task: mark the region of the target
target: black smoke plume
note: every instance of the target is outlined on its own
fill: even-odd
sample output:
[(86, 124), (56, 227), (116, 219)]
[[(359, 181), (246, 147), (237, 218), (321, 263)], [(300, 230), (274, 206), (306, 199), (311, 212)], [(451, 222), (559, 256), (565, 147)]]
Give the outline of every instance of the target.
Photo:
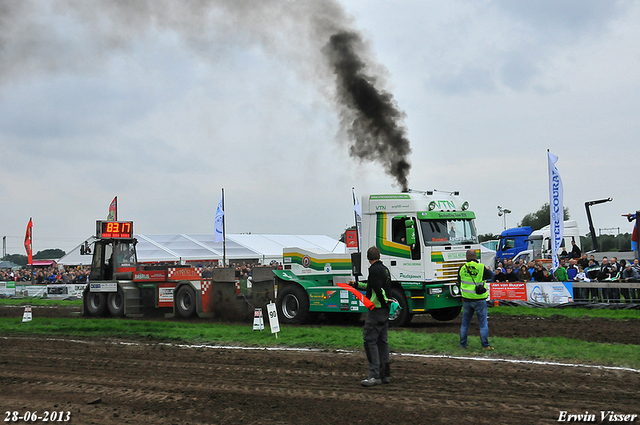
[[(335, 0), (140, 0), (131, 1), (95, 0), (90, 2), (83, 0), (21, 0), (0, 2), (0, 88), (8, 79), (27, 78), (30, 73), (72, 73), (99, 70), (111, 51), (127, 51), (139, 41), (154, 37), (159, 33), (167, 32), (175, 34), (200, 57), (215, 65), (217, 55), (232, 47), (261, 45), (266, 51), (286, 61), (303, 77), (315, 83), (323, 94), (333, 97), (338, 106), (342, 126), (350, 140), (349, 152), (352, 157), (381, 164), (383, 171), (394, 177), (400, 189), (407, 190), (408, 182), (410, 146), (403, 123), (404, 115), (397, 107), (392, 95), (380, 89), (383, 84), (380, 65), (374, 62), (359, 33), (354, 30), (353, 18), (347, 15), (343, 7)], [(64, 30), (67, 20), (75, 20), (82, 36), (76, 37)]]
[(353, 32), (342, 31), (332, 35), (324, 50), (336, 77), (337, 90), (336, 94), (338, 102), (343, 108), (341, 119), (352, 142), (349, 151), (350, 155), (359, 159), (378, 162), (383, 166), (385, 172), (394, 177), (398, 186), (404, 191), (408, 191), (408, 175), (411, 166), (407, 158), (411, 152), (410, 143), (406, 135), (406, 128), (401, 124), (405, 114), (399, 110), (392, 95), (375, 87), (376, 78), (366, 74), (366, 65), (357, 53), (362, 47), (361, 37)]

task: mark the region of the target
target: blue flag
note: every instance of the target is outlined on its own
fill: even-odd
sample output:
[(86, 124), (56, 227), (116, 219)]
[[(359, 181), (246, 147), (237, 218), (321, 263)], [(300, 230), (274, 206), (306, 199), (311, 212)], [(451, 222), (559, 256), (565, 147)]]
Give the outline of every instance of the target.
[(214, 238), (214, 242), (224, 242), (224, 221), (223, 198), (223, 193), (221, 193), (220, 201), (219, 202), (216, 213), (214, 226), (215, 230)]

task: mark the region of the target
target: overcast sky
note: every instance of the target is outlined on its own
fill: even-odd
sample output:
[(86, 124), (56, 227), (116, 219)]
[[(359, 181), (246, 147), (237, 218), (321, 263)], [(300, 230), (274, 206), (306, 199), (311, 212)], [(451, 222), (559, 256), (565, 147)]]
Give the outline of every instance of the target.
[(341, 126), (340, 108), (335, 102), (335, 82), (321, 54), (332, 27), (359, 32), (367, 44), (367, 68), (381, 90), (392, 95), (411, 145), (409, 187), (418, 190), (458, 190), (477, 214), (478, 233), (500, 233), (503, 223), (496, 206), (512, 210), (506, 221), (510, 228), (548, 201), (547, 149), (559, 157), (557, 165), (564, 184), (565, 204), (585, 235), (588, 231), (584, 202), (613, 196), (614, 202), (591, 207), (595, 226), (630, 232), (632, 227), (622, 215), (640, 209), (638, 190), (638, 136), (640, 132), (640, 2), (587, 0), (483, 1), (348, 0), (340, 1), (157, 1), (141, 2), (31, 1), (4, 1), (0, 3), (0, 234), (7, 237), (7, 253), (24, 254), (23, 241), (28, 218), (33, 216), (34, 252), (50, 248), (71, 249), (95, 232), (95, 220), (106, 218), (111, 200), (118, 195), (119, 219), (133, 220), (136, 234), (211, 233), (221, 188), (225, 188), (226, 230), (231, 233), (324, 234), (337, 238), (353, 221), (351, 187), (360, 194), (394, 192), (399, 188), (380, 163), (357, 160), (349, 155), (350, 138)]

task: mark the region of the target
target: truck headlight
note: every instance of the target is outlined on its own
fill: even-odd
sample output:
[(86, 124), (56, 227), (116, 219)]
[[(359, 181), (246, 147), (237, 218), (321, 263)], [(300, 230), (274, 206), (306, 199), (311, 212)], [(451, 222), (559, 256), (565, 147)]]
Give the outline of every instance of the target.
[(452, 287), (452, 291), (454, 295), (459, 295), (460, 293), (460, 289), (457, 285), (453, 285)]

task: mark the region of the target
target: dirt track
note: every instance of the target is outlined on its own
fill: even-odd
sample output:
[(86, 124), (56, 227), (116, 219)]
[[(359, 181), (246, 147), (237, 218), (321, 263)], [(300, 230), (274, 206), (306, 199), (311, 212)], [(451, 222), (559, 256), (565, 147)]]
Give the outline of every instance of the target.
[[(0, 339), (0, 414), (9, 411), (70, 411), (72, 424), (151, 423), (155, 424), (246, 423), (280, 424), (421, 423), (495, 423), (514, 424), (557, 423), (561, 410), (576, 414), (593, 413), (600, 424), (600, 411), (613, 410), (617, 413), (640, 414), (640, 373), (622, 370), (480, 361), (470, 359), (393, 356), (392, 384), (366, 389), (359, 385), (366, 367), (363, 353), (273, 351), (183, 347), (144, 342), (125, 344), (120, 341), (41, 339), (11, 337)], [(562, 328), (562, 318), (547, 319), (543, 326), (529, 319), (489, 317), (492, 336), (507, 328), (517, 336), (533, 336), (542, 329)], [(563, 323), (570, 333), (583, 339), (614, 342), (616, 336), (632, 334), (637, 338), (638, 321), (615, 322), (622, 331), (605, 335), (592, 331), (608, 321), (597, 320), (582, 324), (583, 333), (576, 332), (572, 323)], [(417, 332), (451, 331), (460, 324), (441, 324), (425, 319), (410, 328)], [(638, 344), (628, 339), (616, 342)], [(13, 316), (5, 310), (0, 316)]]

